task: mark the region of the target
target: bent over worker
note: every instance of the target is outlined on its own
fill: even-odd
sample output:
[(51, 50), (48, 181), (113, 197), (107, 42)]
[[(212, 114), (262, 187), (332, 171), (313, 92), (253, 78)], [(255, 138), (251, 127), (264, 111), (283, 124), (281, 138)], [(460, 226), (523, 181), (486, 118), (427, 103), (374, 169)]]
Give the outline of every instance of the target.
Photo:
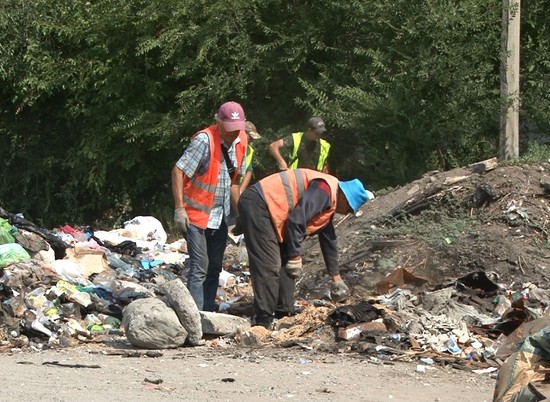
[(327, 131), (323, 120), (319, 117), (312, 117), (308, 120), (306, 132), (296, 132), (283, 138), (276, 140), (269, 145), (270, 152), (276, 161), (280, 171), (289, 169), (304, 168), (312, 169), (328, 173), (328, 167), (327, 160), (330, 150), (330, 143), (320, 137)]
[(294, 314), (294, 294), (295, 280), (300, 277), (302, 271), (301, 244), (307, 235), (317, 234), (328, 273), (331, 278), (331, 296), (336, 302), (349, 297), (349, 289), (340, 276), (338, 262), (337, 238), (332, 221), (335, 213), (345, 214), (357, 211), (363, 204), (374, 196), (364, 188), (359, 180), (340, 181), (334, 176), (308, 169), (297, 169), (276, 173), (261, 180), (245, 191), (241, 196), (239, 202), (239, 216), (247, 247), (254, 298), (255, 320), (257, 324), (268, 328), (273, 318)]
[(226, 102), (220, 107), (216, 116), (216, 124), (203, 129), (194, 135), (188, 147), (172, 169), (172, 191), (175, 204), (174, 220), (177, 227), (183, 234), (187, 242), (189, 257), (189, 269), (187, 286), (199, 310), (212, 311), (218, 310), (215, 301), (228, 233), (227, 222), (232, 208), (236, 212), (239, 195), (239, 176), (244, 176), (245, 170), (244, 160), (247, 146), (245, 130), (245, 115), (241, 105), (235, 102)]

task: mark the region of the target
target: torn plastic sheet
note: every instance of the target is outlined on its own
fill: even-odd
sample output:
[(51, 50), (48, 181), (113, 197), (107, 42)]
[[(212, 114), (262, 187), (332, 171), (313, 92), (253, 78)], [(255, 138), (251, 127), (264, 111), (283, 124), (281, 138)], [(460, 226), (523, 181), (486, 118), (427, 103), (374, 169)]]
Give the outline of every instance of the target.
[(499, 285), (495, 283), (489, 278), (485, 272), (481, 271), (472, 272), (456, 280), (456, 285), (459, 290), (469, 289), (473, 289), (478, 290), (483, 294), (492, 293), (499, 291), (500, 289)]
[(424, 308), (428, 310), (431, 314), (438, 315), (442, 314), (452, 320), (460, 321), (464, 321), (470, 324), (486, 325), (498, 322), (498, 318), (493, 318), (485, 314), (479, 312), (475, 307), (457, 302), (451, 298), (455, 292), (453, 288), (447, 288), (433, 292), (427, 292), (421, 296)]
[(339, 307), (329, 314), (329, 318), (334, 326), (339, 327), (344, 327), (354, 323), (371, 321), (382, 316), (383, 315), (383, 311), (375, 307), (367, 301), (362, 301), (353, 305), (347, 305)]
[(514, 353), (509, 356), (500, 368), (495, 387), (494, 396), (494, 401), (515, 401), (519, 402), (528, 401), (546, 400), (550, 394), (550, 390), (546, 387), (537, 388), (537, 384), (549, 385), (545, 382), (550, 364), (550, 327), (547, 327), (523, 339), (517, 346)]
[(380, 303), (385, 305), (397, 311), (400, 311), (408, 307), (410, 308), (413, 307), (413, 303), (417, 300), (416, 296), (412, 294), (411, 290), (398, 288), (388, 294), (377, 297)]

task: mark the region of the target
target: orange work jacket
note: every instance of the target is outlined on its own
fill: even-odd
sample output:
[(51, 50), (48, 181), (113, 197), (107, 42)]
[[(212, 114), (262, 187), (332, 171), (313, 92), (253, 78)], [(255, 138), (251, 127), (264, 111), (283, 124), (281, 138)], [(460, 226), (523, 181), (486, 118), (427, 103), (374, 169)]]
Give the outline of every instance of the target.
[(278, 239), (281, 244), (284, 240), (284, 235), (286, 227), (286, 223), (289, 215), (297, 204), (302, 195), (307, 189), (311, 181), (317, 179), (322, 179), (327, 182), (331, 190), (331, 205), (329, 209), (314, 217), (307, 223), (306, 234), (311, 235), (326, 226), (331, 222), (335, 212), (338, 188), (338, 179), (334, 176), (309, 169), (301, 168), (300, 169), (283, 171), (260, 180), (259, 184), (262, 190)]
[[(202, 229), (206, 229), (213, 203), (220, 170), (220, 165), (223, 159), (221, 148), (222, 144), (217, 125), (213, 125), (195, 134), (206, 133), (209, 138), (209, 145), (210, 159), (207, 171), (201, 175), (195, 174), (191, 179), (184, 175), (183, 194), (183, 198), (184, 206), (189, 218), (190, 223)], [(247, 138), (244, 131), (239, 131), (240, 142), (235, 145), (237, 164), (235, 172), (231, 178), (232, 183), (234, 184), (240, 171), (240, 167), (246, 152), (247, 144)]]

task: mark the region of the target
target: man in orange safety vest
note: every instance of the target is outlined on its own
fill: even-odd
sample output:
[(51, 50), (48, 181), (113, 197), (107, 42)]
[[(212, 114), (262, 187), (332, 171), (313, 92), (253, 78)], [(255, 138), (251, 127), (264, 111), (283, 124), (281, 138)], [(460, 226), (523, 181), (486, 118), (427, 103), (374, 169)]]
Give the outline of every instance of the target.
[(350, 292), (339, 273), (337, 239), (332, 221), (335, 213), (343, 214), (356, 213), (363, 204), (375, 196), (366, 190), (359, 180), (341, 181), (334, 176), (309, 169), (284, 170), (266, 177), (244, 191), (241, 195), (238, 206), (241, 228), (244, 234), (249, 258), (249, 265), (254, 295), (255, 324), (269, 327), (273, 319), (294, 313), (294, 292), (295, 280), (301, 276), (302, 270), (301, 244), (307, 235), (318, 235), (319, 240), (326, 267), (331, 280), (331, 296), (334, 301), (341, 301), (348, 297)]

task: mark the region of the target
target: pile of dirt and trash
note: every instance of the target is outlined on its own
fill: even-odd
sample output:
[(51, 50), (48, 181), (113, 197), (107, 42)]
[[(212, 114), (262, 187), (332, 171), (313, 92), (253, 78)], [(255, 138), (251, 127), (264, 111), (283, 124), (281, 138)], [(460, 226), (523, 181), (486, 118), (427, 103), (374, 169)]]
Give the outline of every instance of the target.
[(304, 274), (296, 285), (296, 315), (278, 319), (271, 330), (250, 326), (253, 296), (247, 266), (246, 245), (241, 237), (231, 237), (219, 286), (219, 313), (197, 312), (180, 278), (186, 279), (186, 244), (182, 239), (169, 243), (161, 223), (153, 217), (139, 216), (125, 223), (124, 228), (105, 231), (64, 226), (47, 231), (20, 216), (0, 209), (0, 231), (1, 305), (0, 346), (3, 350), (56, 348), (120, 337), (138, 348), (157, 349), (187, 345), (300, 348), (340, 353), (358, 353), (379, 364), (395, 360), (416, 362), (418, 372), (437, 364), (480, 373), (499, 373), (495, 398), (506, 401), (511, 395), (544, 394), (545, 372), (540, 371), (549, 364), (546, 342), (550, 332), (548, 270), (550, 266), (549, 220), (550, 164), (531, 165), (499, 164), (493, 159), (450, 171), (430, 173), (406, 186), (378, 195), (354, 217), (336, 217), (334, 221), (339, 240), (341, 272), (353, 295), (343, 303), (332, 303), (321, 251), (314, 237), (304, 243)]

